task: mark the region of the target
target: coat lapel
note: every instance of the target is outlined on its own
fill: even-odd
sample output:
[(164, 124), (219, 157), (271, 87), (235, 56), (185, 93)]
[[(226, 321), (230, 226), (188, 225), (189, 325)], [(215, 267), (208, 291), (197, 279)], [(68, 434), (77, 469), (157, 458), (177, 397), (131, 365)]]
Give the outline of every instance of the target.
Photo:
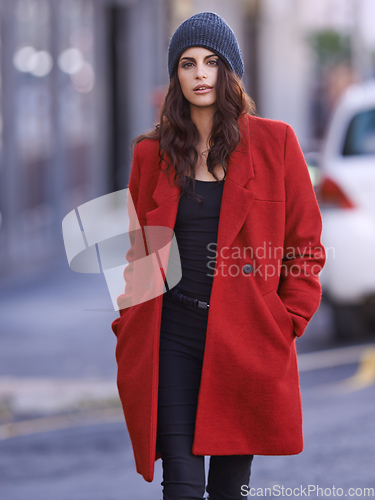
[[(218, 230), (217, 247), (217, 253), (224, 247), (229, 247), (241, 229), (250, 210), (254, 197), (249, 181), (254, 178), (254, 170), (252, 161), (249, 129), (249, 121), (246, 117), (241, 120), (240, 127), (242, 135), (242, 140), (228, 161), (227, 174), (224, 183)], [(176, 221), (179, 202), (180, 190), (173, 182), (173, 175), (171, 171), (169, 177), (164, 172), (160, 172), (157, 184), (153, 195), (153, 199), (157, 205), (155, 209), (146, 213), (147, 226), (163, 226), (173, 229)]]

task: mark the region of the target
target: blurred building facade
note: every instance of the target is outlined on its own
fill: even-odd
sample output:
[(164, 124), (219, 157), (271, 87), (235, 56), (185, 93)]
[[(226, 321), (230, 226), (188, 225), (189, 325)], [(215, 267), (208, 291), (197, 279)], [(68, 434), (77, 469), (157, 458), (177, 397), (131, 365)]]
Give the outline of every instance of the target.
[(373, 0), (231, 0), (84, 0), (0, 0), (0, 274), (10, 269), (30, 266), (63, 251), (61, 220), (67, 213), (91, 199), (125, 187), (127, 183), (131, 158), (130, 143), (135, 136), (151, 128), (157, 120), (157, 111), (168, 84), (167, 53), (169, 38), (181, 21), (197, 12), (211, 10), (223, 16), (236, 33), (243, 52), (246, 71), (244, 77), (245, 89), (255, 100), (259, 115), (288, 122), (294, 127), (302, 143), (307, 145), (316, 134), (313, 120), (325, 122), (327, 113), (314, 113), (315, 109), (329, 110), (327, 88), (321, 89), (322, 78), (317, 54), (309, 34), (329, 29), (348, 35), (351, 41), (351, 61), (349, 71), (343, 67), (331, 76), (331, 88), (340, 80), (337, 93), (353, 80), (369, 77), (373, 66), (372, 52), (375, 45), (368, 22), (373, 11)]
[(99, 0), (2, 0), (0, 4), (1, 132), (0, 141), (0, 273), (40, 264), (49, 257), (64, 253), (61, 225), (63, 217), (78, 206), (94, 198), (124, 187), (127, 180), (130, 158), (129, 141), (145, 127), (150, 127), (154, 119), (152, 91), (166, 81), (164, 67), (159, 63), (164, 59), (167, 28), (166, 4), (165, 0), (145, 0), (122, 2)]

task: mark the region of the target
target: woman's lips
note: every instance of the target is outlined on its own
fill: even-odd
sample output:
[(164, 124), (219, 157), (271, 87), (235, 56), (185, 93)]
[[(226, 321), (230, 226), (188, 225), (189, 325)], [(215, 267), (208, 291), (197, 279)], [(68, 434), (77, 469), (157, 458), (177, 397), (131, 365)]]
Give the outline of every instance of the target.
[(209, 88), (207, 88), (194, 90), (194, 93), (201, 94), (209, 93), (209, 92), (213, 90), (213, 88), (211, 87)]

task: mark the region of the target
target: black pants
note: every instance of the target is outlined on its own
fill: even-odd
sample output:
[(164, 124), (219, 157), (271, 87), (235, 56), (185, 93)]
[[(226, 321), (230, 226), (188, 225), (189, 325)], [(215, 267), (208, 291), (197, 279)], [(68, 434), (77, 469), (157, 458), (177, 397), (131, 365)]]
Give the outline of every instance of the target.
[[(160, 346), (157, 448), (161, 453), (163, 470), (163, 500), (201, 500), (205, 492), (205, 464), (203, 456), (196, 456), (192, 454), (196, 412), (203, 360), (208, 311), (174, 302), (167, 294), (164, 294)], [(211, 456), (208, 478), (207, 491), (211, 500), (239, 500), (244, 498), (241, 494), (241, 486), (249, 484), (251, 465), (254, 455), (233, 455), (229, 456)]]

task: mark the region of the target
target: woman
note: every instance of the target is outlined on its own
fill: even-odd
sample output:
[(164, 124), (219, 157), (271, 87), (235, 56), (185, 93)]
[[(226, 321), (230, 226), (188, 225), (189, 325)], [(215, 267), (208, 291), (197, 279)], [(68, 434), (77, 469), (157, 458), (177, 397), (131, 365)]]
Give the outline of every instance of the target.
[[(120, 316), (111, 326), (117, 337), (118, 387), (138, 471), (148, 482), (153, 480), (155, 459), (163, 459), (163, 500), (201, 499), (205, 491), (204, 455), (211, 456), (207, 490), (212, 500), (242, 498), (246, 495), (253, 455), (288, 455), (300, 453), (303, 448), (301, 404), (295, 342), (320, 304), (321, 289), (318, 275), (326, 260), (321, 240), (321, 217), (304, 159), (293, 130), (287, 124), (254, 116), (252, 100), (245, 93), (241, 80), (244, 70), (241, 52), (233, 32), (223, 19), (214, 13), (207, 12), (193, 16), (182, 23), (171, 38), (168, 55), (170, 84), (161, 113), (160, 122), (152, 133), (137, 137), (129, 184), (136, 222), (131, 218), (131, 247), (127, 255), (130, 265), (125, 269), (126, 293), (119, 297)], [(167, 266), (161, 242), (151, 241), (152, 228), (174, 230), (181, 260), (182, 278), (168, 290), (168, 278), (176, 260), (170, 251)], [(139, 283), (144, 283), (145, 261), (161, 271), (165, 288), (151, 296), (144, 290), (139, 294)], [(145, 289), (152, 289), (157, 275), (153, 273)]]

